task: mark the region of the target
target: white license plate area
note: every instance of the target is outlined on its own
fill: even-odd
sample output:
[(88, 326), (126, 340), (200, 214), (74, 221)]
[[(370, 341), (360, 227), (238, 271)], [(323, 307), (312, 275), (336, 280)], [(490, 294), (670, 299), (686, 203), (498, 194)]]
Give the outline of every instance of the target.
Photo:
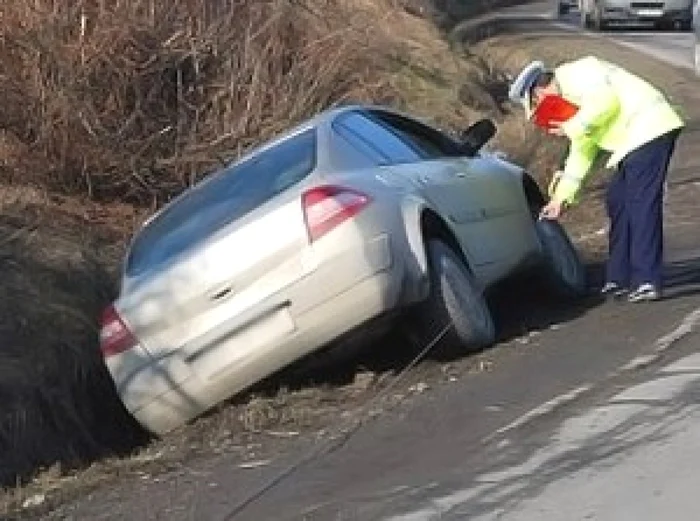
[(663, 14), (663, 10), (659, 9), (641, 9), (637, 11), (637, 15), (641, 17), (661, 17)]

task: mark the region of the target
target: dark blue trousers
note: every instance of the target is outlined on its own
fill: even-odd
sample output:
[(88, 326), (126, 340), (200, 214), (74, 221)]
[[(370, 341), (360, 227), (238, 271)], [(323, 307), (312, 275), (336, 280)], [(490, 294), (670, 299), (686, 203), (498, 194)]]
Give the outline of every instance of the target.
[(624, 287), (636, 287), (643, 283), (651, 283), (660, 288), (662, 284), (663, 246), (663, 195), (668, 166), (674, 150), (679, 131), (674, 131), (656, 138), (628, 154), (621, 162), (609, 186), (607, 196), (607, 209), (610, 220), (609, 245), (609, 258), (607, 266), (607, 281), (616, 283)]

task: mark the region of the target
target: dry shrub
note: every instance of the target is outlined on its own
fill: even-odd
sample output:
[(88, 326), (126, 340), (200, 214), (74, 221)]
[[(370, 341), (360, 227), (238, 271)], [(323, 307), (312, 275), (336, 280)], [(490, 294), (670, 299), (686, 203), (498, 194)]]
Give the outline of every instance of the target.
[(338, 0), (25, 0), (3, 0), (1, 15), (0, 64), (0, 135), (4, 130), (5, 173), (13, 182), (32, 183), (71, 193), (87, 193), (94, 197), (141, 201), (168, 196), (191, 184), (203, 173), (232, 158), (252, 144), (339, 100), (373, 98), (382, 85), (369, 82), (381, 57), (388, 51), (381, 20), (367, 14), (368, 4)]
[(103, 305), (111, 294), (111, 278), (107, 272), (100, 245), (86, 233), (81, 237), (81, 227), (44, 221), (46, 203), (39, 195), (25, 194), (12, 200), (0, 200), (0, 356), (0, 486), (13, 484), (15, 480), (26, 478), (39, 468), (59, 462), (68, 467), (105, 455), (128, 451), (145, 439), (119, 401), (95, 343), (96, 333), (93, 312)]

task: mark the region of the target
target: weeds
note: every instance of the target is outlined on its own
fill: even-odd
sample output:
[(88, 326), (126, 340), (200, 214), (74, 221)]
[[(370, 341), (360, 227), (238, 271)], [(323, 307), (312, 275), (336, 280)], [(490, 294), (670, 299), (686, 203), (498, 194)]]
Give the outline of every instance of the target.
[(380, 20), (373, 20), (354, 4), (335, 0), (33, 0), (5, 0), (2, 7), (0, 53), (4, 58), (0, 70), (0, 130), (4, 130), (8, 178), (17, 183), (32, 183), (69, 193), (141, 202), (166, 198), (192, 184), (204, 173), (231, 159), (252, 144), (325, 107), (350, 98), (368, 98), (382, 86), (374, 81), (376, 64), (388, 50)]

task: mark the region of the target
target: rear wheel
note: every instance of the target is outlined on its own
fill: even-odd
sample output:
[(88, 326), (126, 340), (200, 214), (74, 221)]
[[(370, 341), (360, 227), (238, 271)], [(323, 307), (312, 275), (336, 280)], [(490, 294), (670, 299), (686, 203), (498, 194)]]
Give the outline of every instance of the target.
[(449, 245), (439, 239), (430, 239), (426, 244), (430, 273), (430, 293), (426, 302), (421, 305), (418, 316), (422, 335), (431, 340), (447, 326), (452, 326), (441, 343), (450, 344), (457, 344), (470, 351), (481, 349), (489, 346), (495, 342), (496, 334), (493, 318), (482, 293), (477, 286), (476, 281), (463, 260)]

